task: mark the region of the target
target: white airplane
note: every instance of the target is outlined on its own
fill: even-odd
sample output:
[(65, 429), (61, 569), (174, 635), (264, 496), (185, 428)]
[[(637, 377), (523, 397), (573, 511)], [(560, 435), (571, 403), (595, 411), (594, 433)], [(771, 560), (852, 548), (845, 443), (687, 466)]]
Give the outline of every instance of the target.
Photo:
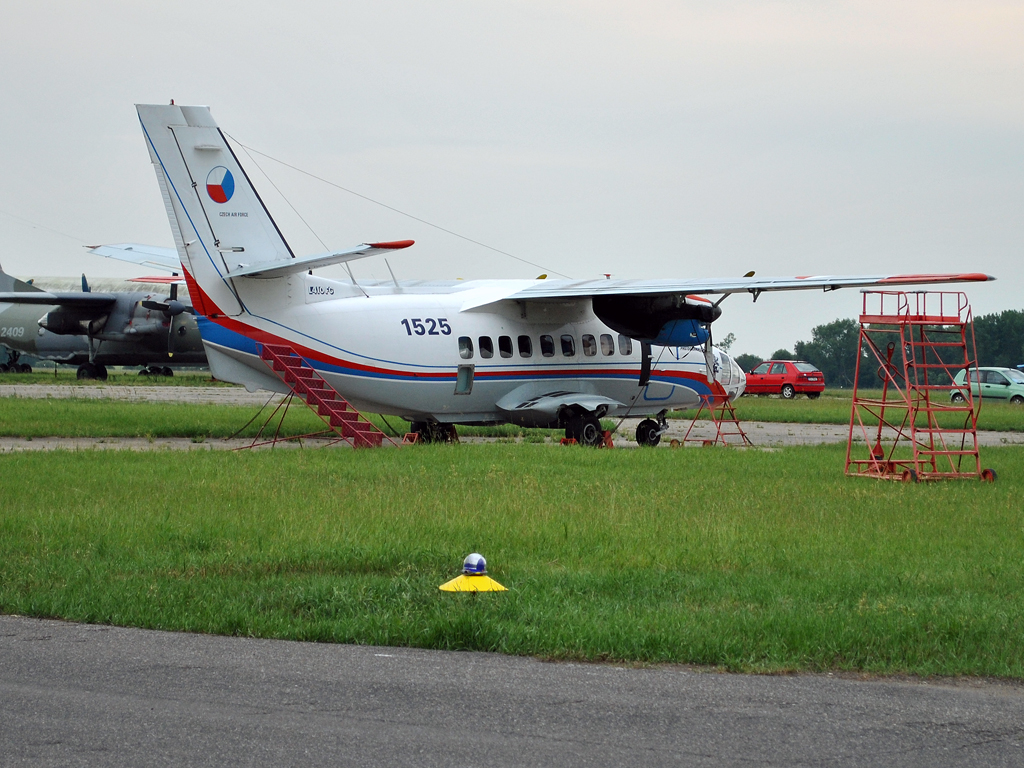
[[(136, 105), (214, 377), (256, 389), (288, 391), (260, 357), (260, 344), (289, 345), (358, 409), (405, 417), (428, 440), (442, 432), (438, 425), (512, 423), (529, 426), (565, 428), (567, 436), (593, 446), (601, 441), (600, 417), (646, 416), (636, 433), (639, 444), (654, 445), (661, 438), (667, 410), (696, 407), (702, 394), (721, 392), (715, 379), (716, 357), (710, 343), (711, 323), (721, 315), (720, 303), (728, 294), (773, 291), (953, 283), (992, 280), (987, 274), (894, 275), (632, 280), (502, 280), (348, 283), (315, 276), (314, 269), (408, 247), (412, 240), (365, 244), (349, 250), (296, 258), (206, 106)], [(725, 356), (718, 355), (719, 379), (732, 380), (739, 368)]]

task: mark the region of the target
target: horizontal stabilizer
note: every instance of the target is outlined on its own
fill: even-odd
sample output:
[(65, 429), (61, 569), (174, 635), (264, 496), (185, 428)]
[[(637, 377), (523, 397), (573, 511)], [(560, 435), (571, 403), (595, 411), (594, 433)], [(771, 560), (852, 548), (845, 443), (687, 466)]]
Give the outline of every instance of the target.
[(130, 243), (108, 245), (88, 246), (89, 252), (104, 257), (173, 272), (181, 272), (181, 264), (176, 250), (172, 248)]
[(364, 244), (346, 251), (315, 255), (293, 259), (263, 262), (251, 266), (243, 264), (229, 272), (230, 278), (247, 277), (266, 279), (273, 278), (355, 260), (391, 250), (404, 249), (414, 244), (413, 240), (398, 241)]

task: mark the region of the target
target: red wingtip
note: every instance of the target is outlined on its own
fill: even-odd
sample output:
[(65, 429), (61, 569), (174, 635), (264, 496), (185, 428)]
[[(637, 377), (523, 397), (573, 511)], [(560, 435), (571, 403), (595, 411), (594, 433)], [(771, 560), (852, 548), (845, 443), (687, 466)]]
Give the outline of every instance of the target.
[(894, 283), (936, 283), (959, 282), (980, 282), (992, 280), (992, 277), (984, 273), (954, 273), (950, 274), (913, 274), (892, 276), (879, 281), (883, 283), (889, 282)]
[(415, 240), (399, 240), (401, 241), (396, 241), (373, 243), (366, 244), (374, 248), (387, 249), (401, 249), (406, 248), (414, 244)]
[(159, 276), (146, 276), (130, 278), (126, 281), (130, 282), (164, 284), (182, 283), (186, 281), (183, 276), (175, 276), (161, 275)]

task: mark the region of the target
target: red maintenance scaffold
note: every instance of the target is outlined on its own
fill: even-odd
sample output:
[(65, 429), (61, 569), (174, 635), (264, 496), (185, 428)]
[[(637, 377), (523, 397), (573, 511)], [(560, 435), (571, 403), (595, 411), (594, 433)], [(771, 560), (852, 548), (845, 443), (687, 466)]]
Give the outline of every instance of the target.
[[(846, 474), (915, 482), (934, 479), (975, 478), (994, 482), (995, 471), (981, 468), (977, 436), (977, 409), (969, 386), (962, 389), (953, 383), (954, 375), (966, 368), (976, 368), (971, 309), (964, 292), (906, 292), (864, 291), (846, 460)], [(858, 385), (862, 366), (876, 366), (882, 389), (861, 391)], [(866, 458), (855, 458), (855, 442), (858, 437), (864, 441), (856, 450), (866, 452)], [(954, 390), (964, 395), (960, 402), (953, 401)]]

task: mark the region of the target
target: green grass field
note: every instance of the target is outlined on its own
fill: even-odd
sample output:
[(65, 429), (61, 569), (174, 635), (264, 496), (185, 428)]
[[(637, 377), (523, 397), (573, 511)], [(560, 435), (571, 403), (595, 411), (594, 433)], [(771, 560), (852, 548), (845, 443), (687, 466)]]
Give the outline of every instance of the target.
[[(848, 390), (827, 390), (818, 400), (810, 400), (805, 397), (798, 397), (787, 401), (777, 397), (744, 396), (735, 402), (737, 415), (741, 420), (798, 423), (818, 423), (847, 424), (850, 417), (852, 392)], [(1024, 431), (1024, 407), (987, 399), (981, 405), (978, 418), (978, 428), (985, 430), (1008, 431)], [(861, 391), (862, 396), (880, 398), (880, 391)], [(692, 412), (677, 412), (676, 416), (680, 418), (692, 418)], [(962, 423), (963, 414), (951, 417)], [(944, 403), (949, 401), (945, 398), (937, 398), (937, 402)]]
[[(180, 403), (119, 402), (108, 400), (0, 398), (0, 436), (31, 437), (183, 437), (201, 439), (226, 438), (241, 430), (240, 437), (252, 437), (273, 410), (273, 405), (250, 425), (243, 429), (260, 409), (252, 406), (217, 406)], [(815, 401), (800, 399), (789, 401), (774, 398), (743, 397), (737, 404), (737, 415), (743, 421), (769, 421), (803, 423), (849, 423), (850, 394), (827, 395)], [(1004, 403), (985, 402), (979, 418), (978, 428), (1003, 431), (1024, 431), (1024, 409)], [(527, 430), (509, 425), (490, 427), (458, 427), (461, 435), (525, 439), (535, 442), (562, 436), (557, 430)], [(297, 400), (291, 407), (280, 434), (286, 436), (306, 434), (320, 429), (321, 422)], [(388, 434), (403, 434), (410, 426), (402, 419), (387, 417), (387, 424), (377, 416), (369, 417)], [(693, 419), (694, 411), (673, 413), (674, 418)], [(617, 421), (606, 420), (606, 428), (614, 427)]]
[[(912, 485), (843, 477), (843, 445), (763, 451), (706, 450), (598, 451), (548, 445), (494, 444), (377, 451), (330, 450), (233, 454), (69, 452), (0, 455), (0, 612), (133, 626), (307, 640), (486, 650), (554, 658), (706, 664), (732, 670), (860, 670), (883, 673), (1024, 677), (1024, 517), (1021, 508), (1024, 449), (984, 449), (984, 463), (999, 471), (999, 483), (959, 482)], [(469, 551), (481, 551), (508, 593), (477, 595), (439, 593)]]
[(162, 377), (140, 376), (137, 368), (124, 369), (116, 367), (108, 368), (108, 379), (102, 382), (95, 380), (77, 380), (76, 367), (59, 365), (55, 374), (52, 363), (44, 362), (34, 367), (32, 374), (10, 373), (0, 373), (0, 385), (31, 384), (50, 384), (100, 387), (105, 386), (203, 386), (232, 387), (237, 386), (212, 379), (208, 371), (194, 370), (178, 370), (172, 377)]

